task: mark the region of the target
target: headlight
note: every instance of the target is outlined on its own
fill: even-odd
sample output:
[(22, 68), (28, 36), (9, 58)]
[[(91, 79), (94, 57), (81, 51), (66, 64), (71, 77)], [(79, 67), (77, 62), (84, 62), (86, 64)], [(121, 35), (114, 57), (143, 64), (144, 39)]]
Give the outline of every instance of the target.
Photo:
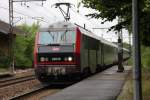
[(68, 57), (68, 61), (72, 61), (74, 59), (72, 57)]
[(42, 57), (40, 59), (41, 62), (45, 61), (45, 59), (46, 58)]

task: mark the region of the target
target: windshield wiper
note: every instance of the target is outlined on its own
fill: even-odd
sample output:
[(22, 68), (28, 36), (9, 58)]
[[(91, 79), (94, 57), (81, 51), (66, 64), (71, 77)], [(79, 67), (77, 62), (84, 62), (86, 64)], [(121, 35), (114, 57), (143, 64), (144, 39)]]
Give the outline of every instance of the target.
[(60, 43), (60, 45), (67, 45), (65, 46), (70, 45), (75, 45), (75, 43)]
[(42, 46), (48, 45), (46, 44), (36, 44)]
[(45, 46), (60, 46), (60, 44), (56, 43), (51, 44), (51, 43), (47, 44), (38, 44), (36, 45)]
[(60, 44), (56, 43), (52, 43), (54, 44), (46, 44), (46, 46), (60, 46)]
[(54, 35), (52, 35), (52, 34), (49, 30), (48, 34), (49, 33), (53, 40), (54, 42)]
[(66, 41), (66, 34), (68, 30), (64, 30), (66, 31), (61, 35), (61, 39), (62, 41)]

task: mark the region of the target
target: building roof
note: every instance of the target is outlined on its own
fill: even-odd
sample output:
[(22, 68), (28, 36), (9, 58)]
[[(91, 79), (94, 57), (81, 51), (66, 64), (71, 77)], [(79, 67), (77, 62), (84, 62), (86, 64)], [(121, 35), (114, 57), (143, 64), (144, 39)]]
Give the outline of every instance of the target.
[[(4, 34), (8, 35), (9, 31), (9, 24), (5, 22), (0, 20), (0, 33), (4, 33)], [(16, 33), (20, 34), (18, 33), (23, 33), (21, 30), (15, 27), (14, 30), (14, 34), (18, 34)]]

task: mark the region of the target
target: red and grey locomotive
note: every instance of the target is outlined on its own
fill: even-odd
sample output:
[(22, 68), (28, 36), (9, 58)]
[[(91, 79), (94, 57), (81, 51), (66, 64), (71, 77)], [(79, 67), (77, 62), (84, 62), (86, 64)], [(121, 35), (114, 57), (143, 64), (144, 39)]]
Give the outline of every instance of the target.
[[(54, 81), (61, 81), (65, 79), (71, 79), (76, 77), (80, 77), (86, 75), (90, 73), (94, 73), (99, 70), (106, 68), (108, 66), (112, 65), (117, 64), (117, 46), (112, 43), (108, 42), (101, 38), (95, 35), (89, 31), (75, 24), (74, 24), (67, 22), (59, 22), (49, 26), (48, 28), (42, 28), (36, 35), (34, 51), (34, 63), (35, 71), (36, 75), (41, 82), (50, 80), (50, 83)], [(125, 58), (129, 57), (127, 49), (123, 51), (125, 52), (124, 58)]]

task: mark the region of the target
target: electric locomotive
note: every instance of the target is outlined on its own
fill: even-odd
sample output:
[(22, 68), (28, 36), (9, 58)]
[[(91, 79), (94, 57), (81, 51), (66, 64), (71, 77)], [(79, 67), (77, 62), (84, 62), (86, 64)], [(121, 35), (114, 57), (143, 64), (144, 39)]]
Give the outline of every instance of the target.
[[(38, 79), (42, 82), (49, 81), (50, 83), (52, 82), (61, 81), (69, 79), (78, 78), (85, 76), (89, 74), (94, 73), (111, 65), (117, 64), (117, 47), (115, 44), (108, 42), (101, 38), (95, 35), (91, 32), (75, 24), (74, 24), (67, 22), (59, 22), (49, 26), (48, 28), (42, 28), (36, 35), (34, 51), (34, 62), (35, 72)], [(127, 52), (125, 57), (129, 57)]]

